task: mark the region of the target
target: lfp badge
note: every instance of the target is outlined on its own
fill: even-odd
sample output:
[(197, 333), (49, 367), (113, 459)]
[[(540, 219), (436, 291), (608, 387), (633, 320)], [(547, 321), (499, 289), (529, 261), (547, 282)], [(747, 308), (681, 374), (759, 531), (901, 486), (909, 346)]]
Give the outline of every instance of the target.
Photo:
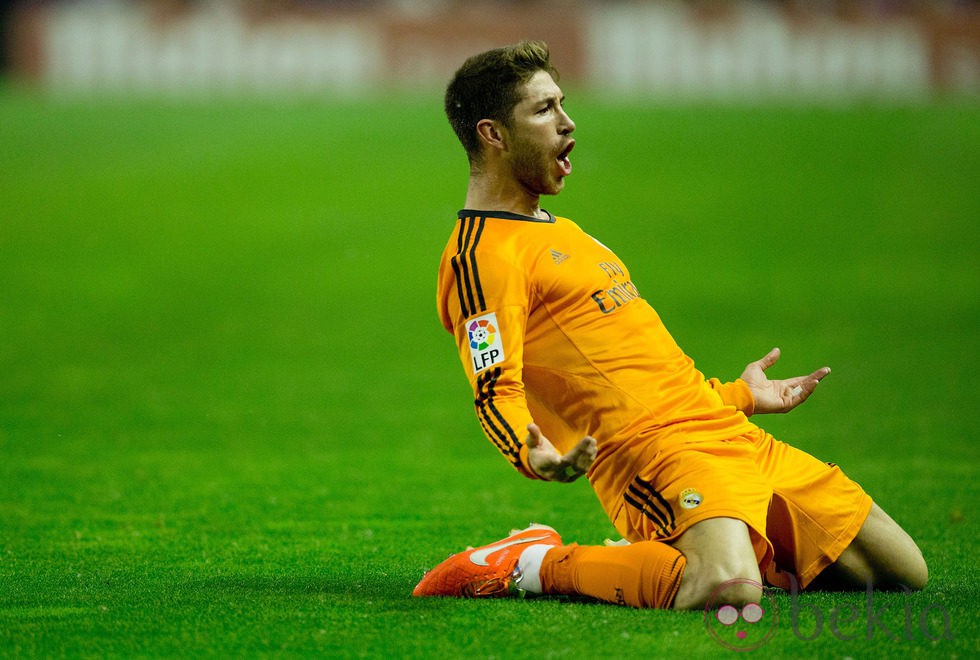
[(487, 368), (504, 360), (504, 353), (498, 330), (498, 324), (495, 313), (489, 313), (467, 322), (466, 329), (469, 342), (474, 373), (478, 373)]

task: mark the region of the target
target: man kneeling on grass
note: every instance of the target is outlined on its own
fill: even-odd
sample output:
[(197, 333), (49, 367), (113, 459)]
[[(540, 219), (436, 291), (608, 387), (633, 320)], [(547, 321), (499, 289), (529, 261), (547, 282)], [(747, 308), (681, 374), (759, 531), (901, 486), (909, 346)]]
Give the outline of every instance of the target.
[(807, 399), (830, 370), (823, 367), (806, 376), (771, 381), (764, 372), (780, 358), (778, 348), (746, 367), (740, 379), (727, 383), (705, 378), (678, 347), (618, 256), (567, 219), (540, 208), (540, 196), (560, 193), (570, 173), (575, 124), (564, 109), (564, 98), (545, 43), (524, 42), (470, 57), (451, 80), (445, 96), (445, 111), (467, 154), (471, 169), (465, 203), (442, 257), (437, 287), (442, 325), (455, 337), (462, 364), (475, 394), (476, 413), (486, 437), (526, 477), (566, 483), (586, 475), (613, 524), (628, 544), (608, 546), (565, 544), (553, 528), (535, 524), (492, 544), (456, 554), (427, 573), (413, 592), (418, 596), (494, 596), (515, 592), (584, 596), (635, 607), (690, 609), (703, 607), (718, 585), (731, 584), (717, 604), (741, 605), (759, 601), (763, 584), (855, 588), (924, 587), (928, 568), (912, 538), (839, 469), (776, 439), (750, 421), (752, 415), (787, 412)]

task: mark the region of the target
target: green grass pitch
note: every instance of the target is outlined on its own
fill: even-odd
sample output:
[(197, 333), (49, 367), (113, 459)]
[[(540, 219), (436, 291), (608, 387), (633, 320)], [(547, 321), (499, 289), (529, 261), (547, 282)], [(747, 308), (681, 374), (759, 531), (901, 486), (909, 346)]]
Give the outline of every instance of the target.
[[(298, 656), (383, 657), (723, 657), (732, 653), (710, 637), (700, 614), (645, 611), (553, 600), (491, 601), (414, 600), (408, 595), (424, 569), (466, 545), (486, 543), (532, 520), (554, 525), (569, 540), (595, 544), (613, 533), (587, 486), (531, 483), (512, 471), (480, 434), (450, 337), (441, 330), (434, 311), (435, 268), (465, 190), (465, 160), (441, 114), (438, 97), (331, 102), (97, 103), (53, 102), (9, 90), (0, 95), (0, 657)], [(771, 432), (843, 467), (918, 539), (931, 567), (931, 584), (920, 594), (775, 594), (781, 615), (765, 657), (977, 657), (978, 525), (977, 341), (980, 318), (980, 107), (950, 102), (896, 109), (860, 106), (820, 109), (617, 106), (570, 93), (568, 110), (579, 125), (568, 189), (545, 208), (572, 218), (625, 258), (641, 291), (705, 374), (730, 379), (776, 344), (784, 350), (776, 375), (794, 375), (829, 363), (834, 371), (814, 398), (792, 415), (762, 420)]]

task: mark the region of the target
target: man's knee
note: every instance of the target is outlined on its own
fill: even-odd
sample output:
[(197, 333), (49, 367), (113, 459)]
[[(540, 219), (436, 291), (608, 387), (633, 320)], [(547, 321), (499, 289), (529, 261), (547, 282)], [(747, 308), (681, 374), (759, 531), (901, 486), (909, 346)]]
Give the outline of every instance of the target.
[(747, 604), (760, 602), (763, 587), (758, 569), (756, 565), (740, 566), (731, 562), (725, 563), (713, 562), (707, 558), (689, 559), (674, 604), (675, 609), (700, 609), (709, 603), (714, 607), (728, 604), (741, 607)]
[(744, 522), (729, 518), (715, 518), (702, 521), (689, 528), (673, 545), (685, 555), (687, 563), (674, 603), (675, 609), (701, 609), (708, 603), (720, 605), (729, 604), (737, 606), (759, 602), (762, 592), (761, 577), (749, 529)]
[(854, 588), (864, 588), (869, 585), (876, 588), (889, 589), (907, 588), (913, 590), (923, 590), (928, 580), (928, 567), (919, 548), (909, 535), (882, 510), (875, 505), (857, 536), (836, 561), (826, 572), (830, 579), (830, 585)]
[(885, 568), (876, 568), (876, 586), (883, 588), (897, 589), (903, 587), (915, 591), (922, 590), (928, 582), (928, 568), (924, 558), (916, 545), (905, 549), (898, 556), (893, 558)]
[(907, 574), (906, 579), (908, 580), (906, 584), (912, 590), (923, 590), (928, 582), (929, 572), (926, 561), (919, 550), (910, 560), (907, 565)]
[(877, 588), (888, 589), (898, 589), (903, 588), (915, 591), (922, 590), (928, 582), (928, 567), (917, 545), (913, 544), (899, 549), (885, 560), (870, 561), (871, 585)]

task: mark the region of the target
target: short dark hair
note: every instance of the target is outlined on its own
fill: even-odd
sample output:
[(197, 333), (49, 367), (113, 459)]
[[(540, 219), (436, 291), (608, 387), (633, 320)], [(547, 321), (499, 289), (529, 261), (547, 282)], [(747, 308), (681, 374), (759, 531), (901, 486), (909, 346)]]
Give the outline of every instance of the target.
[(548, 45), (540, 41), (526, 40), (516, 44), (487, 51), (468, 58), (455, 74), (447, 87), (445, 97), (445, 110), (448, 120), (472, 162), (479, 157), (480, 145), (476, 130), (477, 123), (483, 119), (492, 119), (510, 125), (514, 108), (521, 99), (521, 88), (539, 71), (546, 71), (557, 81), (559, 74), (550, 62)]

